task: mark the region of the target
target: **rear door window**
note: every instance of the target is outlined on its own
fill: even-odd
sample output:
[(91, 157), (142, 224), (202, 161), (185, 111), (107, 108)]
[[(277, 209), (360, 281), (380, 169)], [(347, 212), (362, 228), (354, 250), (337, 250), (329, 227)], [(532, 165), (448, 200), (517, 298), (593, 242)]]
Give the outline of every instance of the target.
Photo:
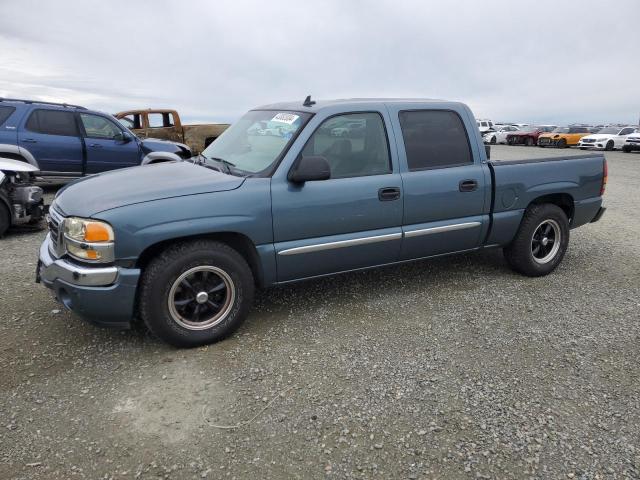
[(42, 109), (33, 111), (26, 124), (26, 129), (33, 132), (52, 135), (71, 136), (79, 136), (74, 113), (60, 110), (44, 110)]
[(0, 106), (0, 125), (3, 125), (4, 123), (11, 115), (15, 110), (15, 107), (7, 106)]
[(453, 111), (435, 110), (417, 110), (399, 112), (399, 117), (406, 153), (409, 171), (415, 171), (436, 168), (444, 168), (469, 164), (473, 163), (467, 132), (459, 115)]
[(173, 127), (175, 124), (172, 113), (148, 113), (149, 128), (160, 128)]

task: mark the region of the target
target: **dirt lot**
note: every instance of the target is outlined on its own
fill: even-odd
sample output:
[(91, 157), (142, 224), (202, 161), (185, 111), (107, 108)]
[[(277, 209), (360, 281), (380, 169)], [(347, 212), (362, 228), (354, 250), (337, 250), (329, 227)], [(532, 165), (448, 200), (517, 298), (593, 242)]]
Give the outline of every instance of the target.
[[(560, 268), (547, 278), (524, 278), (508, 270), (499, 250), (444, 258), (310, 282), (261, 292), (249, 321), (230, 340), (205, 348), (183, 351), (170, 348), (140, 331), (120, 332), (103, 330), (87, 324), (61, 308), (46, 289), (33, 283), (37, 248), (45, 233), (14, 233), (0, 241), (0, 479), (137, 478), (425, 478), (640, 478), (640, 189), (640, 154), (607, 153), (610, 174), (606, 202), (609, 209), (601, 222), (573, 231), (569, 250)], [(568, 151), (506, 146), (493, 148), (494, 159), (564, 154)]]

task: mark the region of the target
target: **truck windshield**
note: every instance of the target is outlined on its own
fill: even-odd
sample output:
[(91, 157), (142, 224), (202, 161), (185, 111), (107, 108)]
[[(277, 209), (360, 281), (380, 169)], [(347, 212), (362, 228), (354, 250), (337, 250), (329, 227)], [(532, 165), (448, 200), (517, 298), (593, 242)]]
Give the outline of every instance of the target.
[(310, 114), (302, 112), (263, 110), (255, 110), (247, 113), (231, 126), (202, 152), (202, 155), (213, 162), (224, 160), (227, 165), (232, 165), (234, 170), (242, 173), (253, 174), (267, 170), (281, 155), (297, 135), (310, 116)]

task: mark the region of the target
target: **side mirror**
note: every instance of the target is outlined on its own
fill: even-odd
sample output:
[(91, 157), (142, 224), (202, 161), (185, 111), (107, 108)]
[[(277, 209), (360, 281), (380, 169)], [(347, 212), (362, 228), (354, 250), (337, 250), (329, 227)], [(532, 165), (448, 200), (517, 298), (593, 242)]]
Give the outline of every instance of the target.
[(288, 180), (294, 183), (303, 183), (307, 181), (314, 181), (327, 180), (331, 178), (331, 171), (330, 166), (326, 158), (322, 156), (301, 156), (289, 173)]
[(487, 160), (490, 160), (491, 154), (490, 156), (491, 150), (491, 146), (489, 145), (485, 145), (485, 149)]
[(127, 132), (122, 131), (114, 136), (114, 140), (124, 142), (122, 143), (127, 143), (131, 141), (132, 139), (132, 135)]

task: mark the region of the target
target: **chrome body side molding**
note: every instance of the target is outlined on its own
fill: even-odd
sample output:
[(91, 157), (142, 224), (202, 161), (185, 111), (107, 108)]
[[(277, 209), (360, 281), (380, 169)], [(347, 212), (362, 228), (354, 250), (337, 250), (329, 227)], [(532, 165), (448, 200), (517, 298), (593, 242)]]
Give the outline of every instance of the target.
[(401, 239), (403, 234), (399, 232), (397, 233), (387, 234), (383, 235), (331, 242), (298, 247), (283, 250), (278, 252), (279, 255), (291, 255), (321, 251), (367, 244)]

